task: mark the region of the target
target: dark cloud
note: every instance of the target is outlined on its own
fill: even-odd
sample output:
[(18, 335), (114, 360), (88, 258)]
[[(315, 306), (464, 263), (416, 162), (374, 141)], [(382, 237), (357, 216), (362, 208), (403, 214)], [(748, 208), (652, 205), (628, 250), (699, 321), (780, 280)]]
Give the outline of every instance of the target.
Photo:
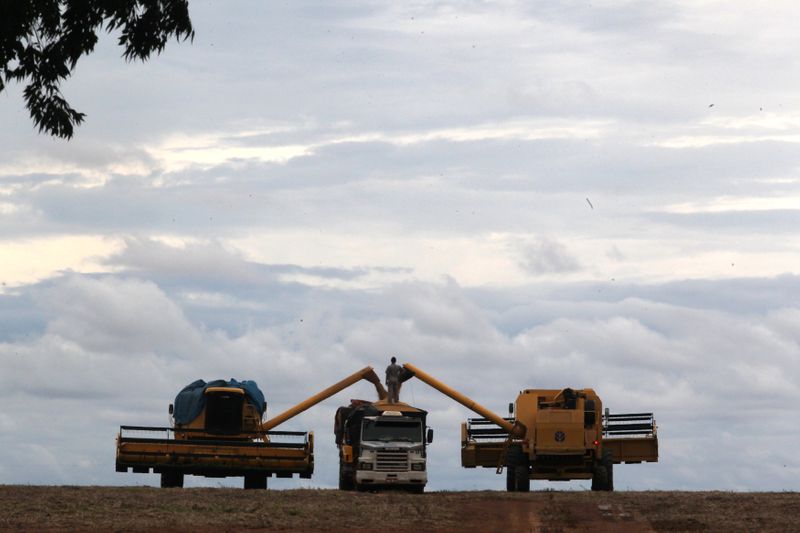
[(0, 293), (0, 322), (3, 326), (0, 330), (0, 342), (20, 342), (29, 337), (41, 335), (45, 327), (47, 321), (34, 306), (30, 292), (25, 291), (21, 293)]
[(354, 280), (367, 274), (370, 269), (364, 268), (349, 269), (330, 267), (305, 267), (287, 264), (277, 265), (267, 265), (247, 260), (238, 253), (228, 250), (218, 241), (207, 243), (190, 243), (181, 247), (171, 246), (151, 239), (135, 238), (127, 238), (123, 250), (103, 260), (105, 264), (145, 276), (149, 279), (170, 280), (180, 280), (183, 284), (199, 286), (220, 285), (233, 287), (240, 286), (266, 285), (276, 282), (282, 274), (302, 274), (320, 278), (347, 280)]
[[(564, 141), (491, 141), (451, 142), (441, 141), (403, 146), (386, 143), (351, 143), (329, 146), (283, 165), (253, 161), (227, 162), (205, 170), (187, 170), (150, 177), (112, 176), (106, 183), (89, 188), (75, 186), (74, 177), (58, 184), (56, 175), (31, 176), (31, 183), (11, 191), (7, 199), (20, 209), (1, 216), (6, 220), (1, 231), (7, 238), (68, 232), (85, 232), (106, 234), (164, 232), (193, 235), (197, 230), (210, 237), (223, 238), (256, 228), (321, 228), (340, 231), (380, 222), (423, 232), (470, 234), (494, 231), (529, 232), (531, 227), (556, 223), (570, 231), (619, 231), (614, 224), (655, 224), (692, 229), (778, 231), (792, 227), (794, 211), (679, 214), (666, 212), (672, 205), (689, 201), (702, 205), (724, 195), (753, 197), (790, 195), (789, 188), (768, 182), (765, 177), (785, 175), (797, 164), (796, 152), (787, 143), (763, 143), (680, 150)], [(564, 219), (565, 201), (576, 194), (575, 207), (589, 194), (598, 208), (589, 220), (584, 212)], [(17, 176), (9, 184), (22, 183)]]
[(524, 246), (523, 251), (523, 257), (520, 264), (525, 271), (534, 275), (569, 273), (579, 271), (581, 266), (575, 257), (573, 257), (565, 246), (557, 242), (547, 239), (542, 239), (535, 243)]

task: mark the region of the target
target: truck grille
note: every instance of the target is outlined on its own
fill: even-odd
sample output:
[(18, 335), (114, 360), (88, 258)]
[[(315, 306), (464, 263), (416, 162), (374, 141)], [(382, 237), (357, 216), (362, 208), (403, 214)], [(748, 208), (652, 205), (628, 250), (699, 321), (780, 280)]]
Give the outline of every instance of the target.
[(408, 453), (404, 451), (378, 451), (377, 456), (376, 471), (395, 472), (408, 471)]

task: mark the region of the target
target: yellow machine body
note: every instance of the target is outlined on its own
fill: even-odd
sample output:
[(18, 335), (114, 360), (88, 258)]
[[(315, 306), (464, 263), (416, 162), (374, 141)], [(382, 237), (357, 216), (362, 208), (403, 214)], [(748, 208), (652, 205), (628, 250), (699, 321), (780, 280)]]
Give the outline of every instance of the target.
[(259, 409), (245, 398), (245, 390), (238, 387), (209, 387), (204, 390), (205, 406), (192, 420), (182, 424), (175, 423), (172, 427), (121, 426), (117, 437), (116, 468), (118, 472), (161, 473), (161, 487), (181, 487), (185, 474), (213, 477), (245, 476), (245, 488), (266, 488), (266, 480), (269, 476), (310, 478), (314, 469), (314, 436), (312, 432), (278, 431), (275, 427), (325, 399), (362, 379), (369, 381), (375, 386), (379, 399), (386, 398), (386, 392), (372, 367), (366, 367), (312, 396), (269, 420), (263, 421)]
[(513, 405), (513, 417), (503, 418), (411, 364), (405, 363), (404, 367), (414, 376), (475, 412), (483, 418), (468, 419), (461, 427), (461, 450), (462, 466), (469, 468), (480, 467), (507, 469), (507, 486), (509, 491), (529, 491), (529, 479), (560, 481), (575, 479), (592, 479), (592, 490), (613, 490), (613, 464), (651, 462), (658, 462), (658, 445), (657, 428), (652, 413), (610, 414), (593, 389), (527, 389), (520, 392)]
[(515, 421), (528, 428), (524, 436), (510, 440), (498, 432), (493, 435), (486, 430), (482, 433), (470, 427), (470, 420), (462, 425), (462, 466), (467, 467), (485, 467), (496, 468), (504, 461), (503, 454), (510, 446), (519, 446), (526, 461), (530, 466), (529, 479), (560, 481), (575, 479), (593, 479), (597, 466), (604, 458), (612, 464), (651, 462), (658, 462), (658, 437), (654, 420), (637, 424), (617, 425), (612, 427), (636, 427), (635, 431), (620, 429), (631, 434), (623, 436), (609, 436), (604, 421), (605, 416), (642, 417), (646, 415), (604, 415), (602, 401), (592, 388), (582, 389), (526, 389), (519, 394), (514, 404)]
[[(169, 428), (122, 426), (117, 437), (116, 468), (118, 472), (132, 471), (139, 473), (155, 472), (161, 474), (161, 487), (181, 487), (185, 474), (212, 477), (244, 476), (246, 488), (266, 488), (266, 479), (271, 476), (290, 477), (296, 474), (309, 479), (314, 469), (313, 446), (313, 432), (265, 432), (262, 427), (262, 416), (256, 406), (246, 400), (244, 389), (236, 387), (209, 387), (204, 390), (205, 405), (195, 418), (184, 424), (175, 424)], [(290, 442), (275, 442), (282, 439)]]

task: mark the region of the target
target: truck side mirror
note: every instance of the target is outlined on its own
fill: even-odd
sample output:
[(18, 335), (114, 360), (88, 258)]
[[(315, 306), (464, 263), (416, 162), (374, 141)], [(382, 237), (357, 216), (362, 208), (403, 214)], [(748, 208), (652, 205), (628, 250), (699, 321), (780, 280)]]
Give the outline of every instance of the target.
[(508, 405), (508, 409), (509, 415), (513, 415), (514, 411), (514, 405), (513, 403), (509, 403)]
[(426, 439), (428, 444), (432, 443), (434, 434), (433, 428), (428, 428), (427, 431)]
[(172, 403), (170, 403), (168, 408), (168, 412), (171, 416), (172, 415), (174, 411), (174, 407)]

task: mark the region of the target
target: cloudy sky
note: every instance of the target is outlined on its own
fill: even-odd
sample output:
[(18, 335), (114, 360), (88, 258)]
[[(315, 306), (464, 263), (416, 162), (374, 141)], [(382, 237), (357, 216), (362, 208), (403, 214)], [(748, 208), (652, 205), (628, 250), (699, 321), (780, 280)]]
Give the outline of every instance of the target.
[[(157, 476), (114, 472), (114, 439), (120, 424), (164, 425), (175, 392), (197, 378), (255, 379), (263, 389), (274, 414), (367, 364), (382, 370), (392, 355), (421, 367), (501, 414), (522, 388), (594, 387), (612, 411), (654, 411), (659, 425), (661, 462), (620, 467), (615, 472), (618, 489), (800, 490), (798, 406), (800, 402), (800, 66), (796, 2), (685, 1), (644, 2), (218, 2), (190, 0), (195, 42), (173, 43), (148, 63), (125, 64), (113, 35), (105, 36), (63, 87), (67, 99), (88, 117), (69, 143), (37, 134), (23, 106), (21, 85), (0, 95), (0, 483), (121, 485), (158, 483)], [(436, 435), (428, 460), (431, 489), (500, 489), (504, 481), (491, 470), (463, 470), (459, 463), (459, 423), (471, 413), (417, 381), (403, 388), (402, 398), (428, 410)], [(313, 479), (272, 482), (275, 487), (330, 487), (336, 484), (337, 457), (332, 434), (333, 411), (351, 398), (372, 396), (371, 386), (361, 383), (286, 423), (284, 428), (315, 431), (317, 468)], [(187, 477), (187, 486), (241, 483)], [(589, 483), (575, 481), (555, 487), (582, 491)]]

